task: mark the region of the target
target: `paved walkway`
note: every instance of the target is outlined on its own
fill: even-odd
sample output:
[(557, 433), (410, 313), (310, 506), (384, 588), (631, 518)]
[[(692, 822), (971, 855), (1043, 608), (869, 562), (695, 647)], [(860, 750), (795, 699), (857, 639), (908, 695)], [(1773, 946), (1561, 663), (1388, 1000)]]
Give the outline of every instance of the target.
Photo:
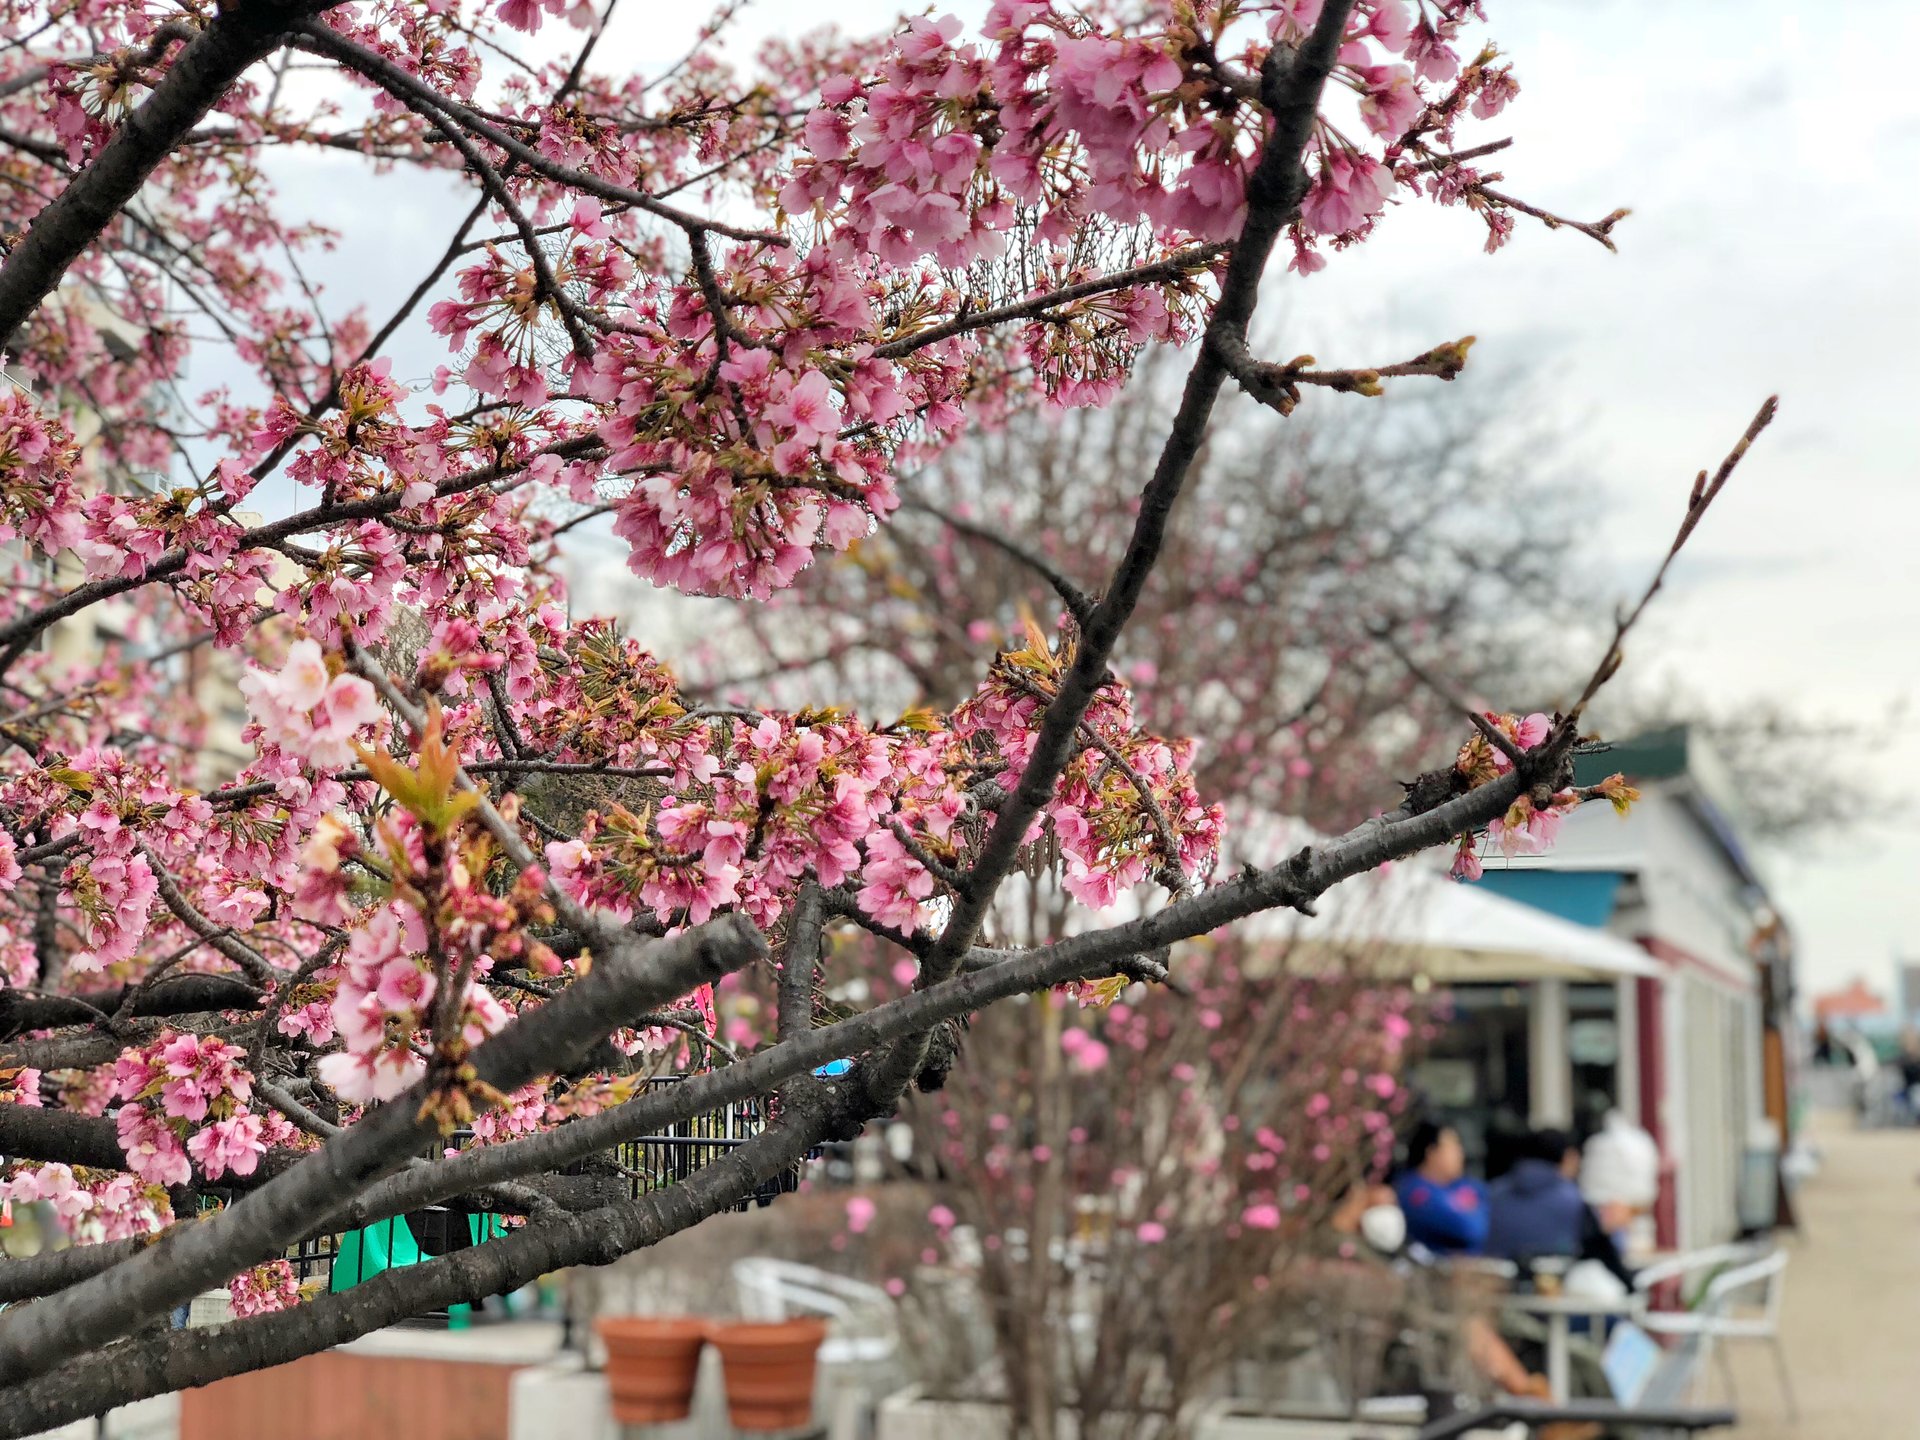
[[(1811, 1132), (1825, 1159), (1821, 1172), (1802, 1186), (1798, 1199), (1801, 1234), (1786, 1241), (1794, 1257), (1787, 1270), (1782, 1333), (1800, 1408), (1798, 1422), (1790, 1421), (1767, 1347), (1749, 1344), (1732, 1347), (1737, 1407), (1745, 1422), (1729, 1434), (1736, 1440), (1907, 1440), (1920, 1432), (1920, 1131), (1856, 1131), (1846, 1116), (1817, 1115)], [(1718, 1374), (1708, 1384), (1707, 1397), (1718, 1398)]]

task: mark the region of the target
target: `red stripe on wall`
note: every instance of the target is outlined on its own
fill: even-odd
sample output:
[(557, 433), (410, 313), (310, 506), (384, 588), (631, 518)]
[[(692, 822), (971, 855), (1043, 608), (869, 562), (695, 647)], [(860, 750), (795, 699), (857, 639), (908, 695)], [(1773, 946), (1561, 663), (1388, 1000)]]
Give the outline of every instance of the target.
[[(1664, 981), (1657, 977), (1641, 977), (1636, 982), (1636, 1036), (1638, 1056), (1640, 1110), (1639, 1123), (1655, 1139), (1661, 1158), (1660, 1183), (1654, 1211), (1657, 1246), (1664, 1251), (1677, 1248), (1677, 1193), (1674, 1164), (1668, 1150), (1662, 1112), (1666, 1091), (1666, 1059), (1664, 1043)], [(1643, 939), (1642, 944), (1658, 958), (1665, 959), (1655, 947), (1658, 942)]]

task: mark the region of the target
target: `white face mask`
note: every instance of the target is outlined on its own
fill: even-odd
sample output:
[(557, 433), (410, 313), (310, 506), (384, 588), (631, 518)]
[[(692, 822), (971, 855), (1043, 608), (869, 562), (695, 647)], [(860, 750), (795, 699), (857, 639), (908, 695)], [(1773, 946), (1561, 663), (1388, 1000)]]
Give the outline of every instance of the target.
[(1362, 1213), (1359, 1224), (1362, 1236), (1372, 1248), (1385, 1254), (1393, 1254), (1401, 1249), (1406, 1239), (1406, 1219), (1400, 1208), (1393, 1204), (1384, 1204), (1371, 1207)]

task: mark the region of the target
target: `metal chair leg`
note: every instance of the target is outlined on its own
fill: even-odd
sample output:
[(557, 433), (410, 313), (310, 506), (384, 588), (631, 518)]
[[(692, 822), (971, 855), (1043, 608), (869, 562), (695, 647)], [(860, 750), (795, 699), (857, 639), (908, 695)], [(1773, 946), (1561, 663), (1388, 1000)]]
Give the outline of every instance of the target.
[(1799, 1418), (1799, 1408), (1782, 1343), (1778, 1335), (1767, 1337), (1774, 1356), (1781, 1390), (1790, 1420), (1797, 1423)]
[(1731, 1360), (1731, 1347), (1724, 1343), (1713, 1346), (1715, 1352), (1726, 1394), (1728, 1407), (1738, 1410), (1738, 1405), (1734, 1372)]

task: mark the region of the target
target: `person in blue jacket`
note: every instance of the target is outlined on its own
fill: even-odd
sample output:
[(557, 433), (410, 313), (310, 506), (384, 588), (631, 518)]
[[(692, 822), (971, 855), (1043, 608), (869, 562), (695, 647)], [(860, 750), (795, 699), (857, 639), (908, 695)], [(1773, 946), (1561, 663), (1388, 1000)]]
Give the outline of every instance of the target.
[(1523, 1264), (1544, 1257), (1597, 1260), (1629, 1287), (1633, 1274), (1623, 1265), (1619, 1251), (1580, 1192), (1577, 1180), (1581, 1152), (1565, 1132), (1544, 1128), (1531, 1135), (1523, 1155), (1507, 1173), (1492, 1183), (1487, 1193), (1486, 1253)]
[(1394, 1188), (1407, 1221), (1407, 1238), (1438, 1254), (1481, 1254), (1489, 1233), (1486, 1197), (1479, 1183), (1465, 1175), (1465, 1151), (1458, 1134), (1451, 1126), (1424, 1120), (1409, 1138), (1406, 1167), (1395, 1179)]
[(1544, 1257), (1573, 1257), (1579, 1254), (1585, 1203), (1563, 1157), (1572, 1148), (1563, 1132), (1542, 1129), (1531, 1136), (1513, 1167), (1488, 1187), (1489, 1253), (1504, 1259), (1523, 1261)]

